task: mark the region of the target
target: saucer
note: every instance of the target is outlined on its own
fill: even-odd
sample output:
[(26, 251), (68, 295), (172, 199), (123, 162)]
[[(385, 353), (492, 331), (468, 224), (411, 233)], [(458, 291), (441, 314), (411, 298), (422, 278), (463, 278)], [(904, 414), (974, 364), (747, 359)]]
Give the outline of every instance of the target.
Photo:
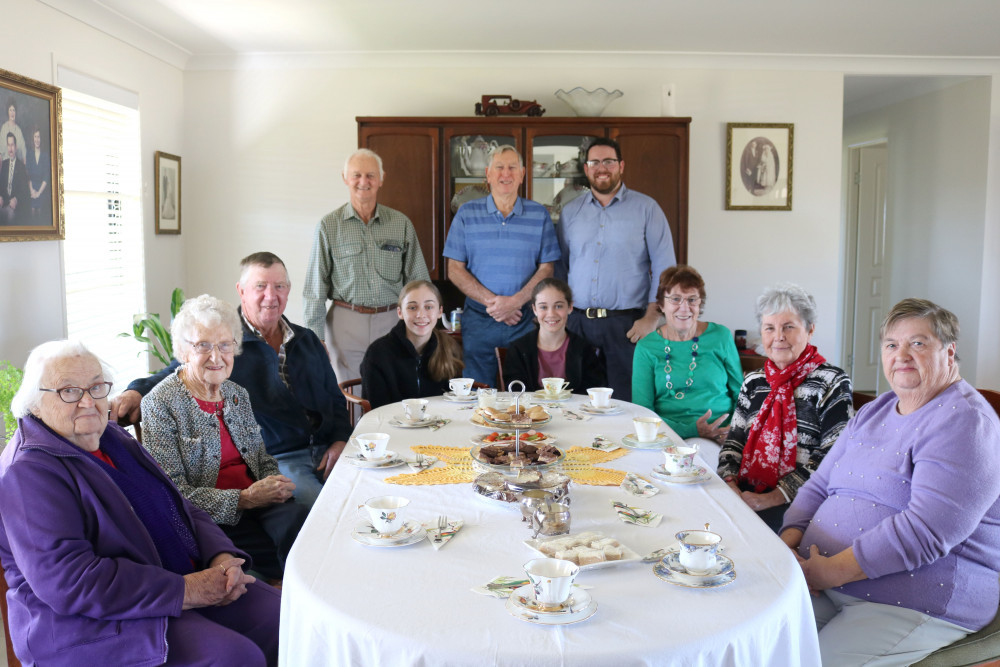
[(542, 615), (572, 614), (581, 612), (589, 607), (592, 602), (591, 595), (585, 590), (574, 587), (569, 598), (562, 604), (551, 608), (542, 605), (536, 600), (533, 586), (529, 584), (521, 587), (512, 592), (511, 598), (516, 606), (526, 611)]
[[(533, 587), (529, 585), (515, 590), (507, 600), (506, 609), (514, 617), (527, 622), (544, 625), (567, 625), (580, 622), (588, 619), (596, 613), (598, 604), (594, 601), (581, 610), (568, 613), (536, 613), (518, 605), (515, 600), (519, 594), (533, 596)], [(531, 593), (520, 593), (526, 590)], [(573, 593), (576, 594), (576, 588)]]
[(664, 433), (659, 433), (655, 441), (647, 442), (643, 442), (639, 441), (634, 433), (630, 433), (622, 438), (623, 446), (634, 449), (662, 449), (671, 444), (674, 444), (674, 440), (668, 435)]
[(696, 466), (691, 472), (678, 474), (668, 472), (661, 463), (654, 467), (650, 474), (656, 479), (676, 484), (699, 484), (707, 481), (711, 479), (711, 475), (705, 467), (701, 466)]
[[(684, 575), (673, 571), (664, 564), (665, 558), (652, 567), (654, 574), (659, 578), (672, 584), (685, 587), (706, 589), (707, 588), (715, 588), (725, 586), (735, 580), (736, 576), (735, 568), (729, 571), (714, 577), (697, 577), (688, 575)], [(719, 556), (720, 559), (725, 557)]]
[(419, 542), (426, 539), (426, 533), (421, 524), (415, 521), (405, 521), (402, 528), (394, 534), (387, 536), (381, 536), (370, 523), (359, 523), (352, 532), (351, 537), (356, 541), (366, 546), (379, 547), (394, 547), (405, 546)]
[(443, 394), (443, 399), (448, 402), (465, 403), (474, 402), (478, 400), (477, 393), (471, 393), (467, 395), (459, 395), (449, 391)]
[(592, 415), (615, 415), (620, 414), (624, 411), (620, 404), (613, 404), (605, 408), (598, 408), (589, 403), (584, 403), (579, 406), (580, 411)]
[(366, 459), (358, 453), (345, 454), (343, 458), (353, 465), (360, 468), (388, 468), (397, 466), (406, 462), (393, 451), (387, 450), (385, 456), (378, 459)]
[(439, 416), (427, 415), (423, 420), (415, 421), (410, 421), (406, 419), (404, 415), (398, 415), (391, 418), (388, 423), (393, 426), (400, 428), (422, 428), (433, 424), (441, 419)]
[(557, 395), (550, 394), (544, 390), (537, 390), (532, 393), (532, 397), (535, 401), (544, 402), (562, 402), (568, 400), (573, 396), (572, 392), (566, 390), (560, 391)]
[(668, 551), (667, 555), (662, 560), (663, 564), (673, 573), (685, 578), (700, 581), (714, 579), (731, 573), (734, 569), (734, 564), (731, 559), (721, 554), (716, 554), (716, 564), (706, 572), (701, 574), (690, 571), (680, 562), (680, 556), (679, 551)]

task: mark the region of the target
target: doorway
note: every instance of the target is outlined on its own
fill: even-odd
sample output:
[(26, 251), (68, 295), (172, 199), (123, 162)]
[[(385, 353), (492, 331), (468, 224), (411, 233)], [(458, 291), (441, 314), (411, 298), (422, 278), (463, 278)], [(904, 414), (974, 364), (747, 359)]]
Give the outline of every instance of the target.
[(878, 331), (884, 317), (887, 269), (885, 265), (888, 171), (888, 143), (884, 141), (850, 148), (849, 159), (850, 164), (847, 215), (847, 271), (845, 307), (844, 358), (855, 391), (879, 393), (885, 389), (880, 369), (880, 351)]

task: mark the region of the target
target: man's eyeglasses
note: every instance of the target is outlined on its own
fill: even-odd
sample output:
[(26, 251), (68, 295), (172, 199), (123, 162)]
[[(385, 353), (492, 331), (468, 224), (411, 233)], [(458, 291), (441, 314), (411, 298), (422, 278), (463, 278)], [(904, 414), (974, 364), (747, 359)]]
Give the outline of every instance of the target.
[(229, 341), (213, 344), (206, 341), (201, 341), (197, 342), (187, 341), (194, 349), (198, 353), (202, 355), (210, 355), (214, 347), (222, 354), (229, 354), (235, 351), (236, 345), (234, 341)]
[(672, 305), (676, 307), (685, 302), (692, 308), (700, 306), (702, 302), (702, 298), (698, 297), (683, 298), (676, 296), (668, 296), (664, 299)]
[(592, 169), (602, 165), (609, 169), (617, 165), (621, 161), (615, 158), (606, 158), (602, 160), (592, 159), (585, 161), (586, 166)]
[(38, 388), (41, 391), (57, 393), (63, 402), (68, 403), (76, 403), (82, 400), (84, 392), (89, 393), (93, 399), (101, 399), (106, 398), (109, 394), (112, 386), (112, 382), (101, 382), (93, 385), (87, 388), (75, 387), (65, 387), (57, 389)]

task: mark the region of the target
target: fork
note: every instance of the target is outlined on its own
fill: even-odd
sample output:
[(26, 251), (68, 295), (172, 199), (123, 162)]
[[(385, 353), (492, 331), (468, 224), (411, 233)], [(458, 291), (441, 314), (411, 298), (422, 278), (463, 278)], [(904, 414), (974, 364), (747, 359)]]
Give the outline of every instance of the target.
[(443, 538), (443, 531), (447, 529), (448, 525), (447, 517), (444, 515), (440, 515), (438, 518), (438, 529), (437, 534), (433, 540), (438, 543), (442, 542)]
[(424, 455), (420, 452), (416, 453), (416, 460), (415, 460), (417, 468), (421, 468), (421, 470), (424, 466)]

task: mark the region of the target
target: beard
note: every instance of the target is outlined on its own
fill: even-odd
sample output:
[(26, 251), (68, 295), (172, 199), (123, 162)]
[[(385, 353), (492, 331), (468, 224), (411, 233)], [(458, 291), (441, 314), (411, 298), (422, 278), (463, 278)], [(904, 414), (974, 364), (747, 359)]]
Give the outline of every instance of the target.
[(616, 174), (611, 174), (609, 180), (605, 186), (599, 186), (595, 178), (589, 177), (591, 189), (596, 192), (603, 195), (614, 193), (619, 187), (622, 181), (621, 173)]

